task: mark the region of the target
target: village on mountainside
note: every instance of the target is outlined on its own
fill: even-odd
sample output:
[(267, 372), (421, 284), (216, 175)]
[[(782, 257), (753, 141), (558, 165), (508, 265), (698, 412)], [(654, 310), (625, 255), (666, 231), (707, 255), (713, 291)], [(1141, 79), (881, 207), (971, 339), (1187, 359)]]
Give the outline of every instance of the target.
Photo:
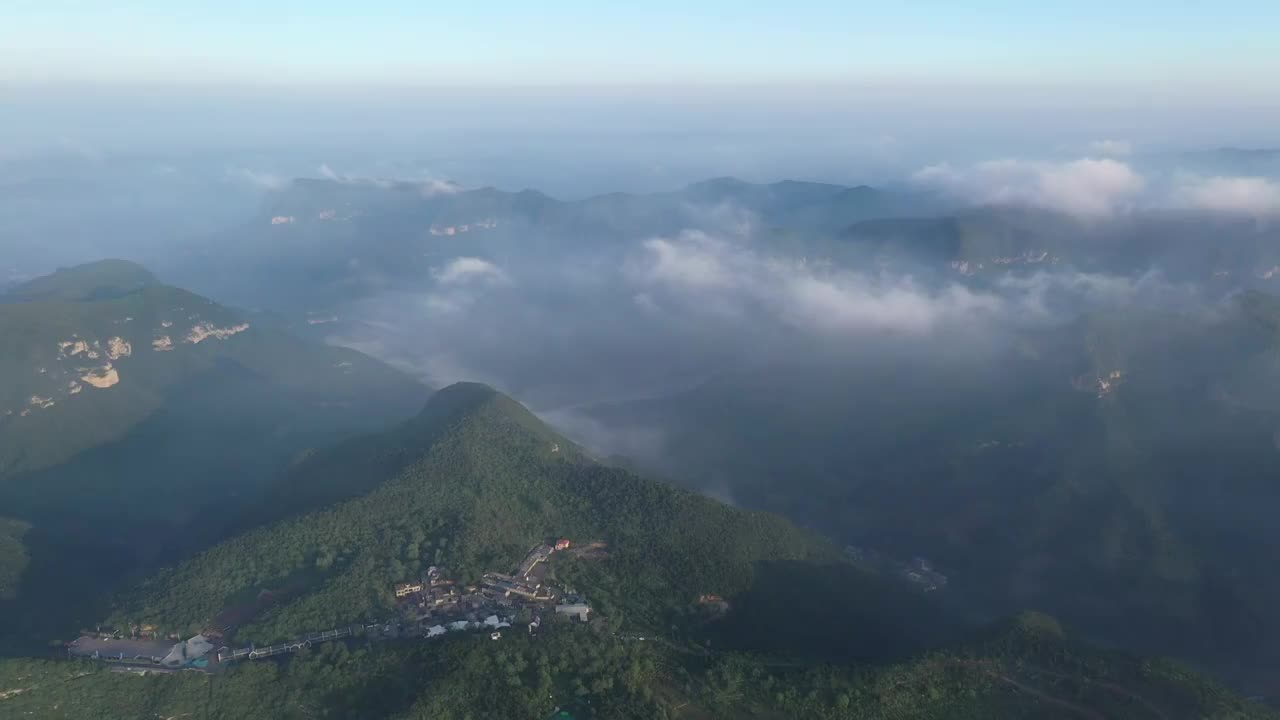
[(376, 641), (415, 638), (432, 639), (449, 633), (484, 630), (491, 640), (501, 640), (502, 630), (519, 624), (532, 634), (552, 618), (580, 622), (590, 621), (592, 606), (572, 589), (556, 587), (548, 581), (551, 559), (558, 552), (586, 559), (607, 557), (607, 546), (596, 541), (575, 549), (570, 539), (562, 538), (533, 547), (511, 573), (485, 572), (479, 584), (461, 585), (439, 566), (429, 566), (424, 577), (394, 585), (395, 616), (313, 632), (285, 642), (264, 647), (252, 645), (237, 648), (228, 644), (236, 628), (218, 623), (188, 639), (158, 637), (154, 626), (134, 627), (125, 632), (109, 628), (87, 633), (67, 644), (68, 656), (112, 663), (119, 672), (147, 673), (185, 670), (216, 672), (235, 661), (262, 659), (303, 650), (321, 643), (358, 637)]

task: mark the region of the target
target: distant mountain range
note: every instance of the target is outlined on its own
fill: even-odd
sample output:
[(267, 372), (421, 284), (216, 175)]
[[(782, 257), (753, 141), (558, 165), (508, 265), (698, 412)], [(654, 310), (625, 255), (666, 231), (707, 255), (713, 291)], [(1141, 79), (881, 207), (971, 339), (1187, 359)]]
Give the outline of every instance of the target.
[(1173, 278), (1216, 283), (1223, 287), (1266, 287), (1280, 279), (1280, 225), (1247, 218), (1168, 210), (1136, 211), (1101, 223), (1044, 210), (1014, 207), (962, 207), (928, 192), (793, 181), (757, 184), (721, 177), (667, 193), (605, 195), (565, 202), (532, 190), (462, 189), (453, 185), (299, 179), (270, 197), (250, 222), (209, 239), (199, 252), (174, 265), (171, 272), (206, 291), (251, 307), (271, 307), (298, 316), (311, 312), (325, 315), (338, 305), (386, 291), (423, 288), (439, 263), (460, 255), (486, 257), (507, 264), (587, 252), (606, 262), (618, 262), (634, 242), (695, 230), (744, 237), (764, 251), (783, 252), (864, 267), (887, 267), (946, 280), (978, 283), (1003, 274), (1035, 272), (1056, 266), (1091, 271), (1141, 273), (1156, 266)]
[(864, 219), (918, 214), (937, 204), (923, 195), (888, 192), (869, 188), (791, 181), (758, 186), (728, 177), (694, 184), (676, 192), (641, 195), (616, 193), (575, 201), (560, 201), (531, 189), (512, 193), (491, 188), (467, 190), (404, 182), (340, 181), (301, 179), (269, 197), (262, 211), (248, 223), (209, 240), (207, 254), (186, 259), (172, 270), (182, 278), (238, 303), (293, 311), (328, 311), (333, 305), (391, 289), (420, 288), (438, 263), (461, 254), (513, 261), (523, 258), (549, 257), (582, 250), (614, 257), (628, 248), (626, 243), (695, 228), (732, 228), (739, 233), (743, 221), (759, 225), (752, 233), (778, 228), (825, 234)]

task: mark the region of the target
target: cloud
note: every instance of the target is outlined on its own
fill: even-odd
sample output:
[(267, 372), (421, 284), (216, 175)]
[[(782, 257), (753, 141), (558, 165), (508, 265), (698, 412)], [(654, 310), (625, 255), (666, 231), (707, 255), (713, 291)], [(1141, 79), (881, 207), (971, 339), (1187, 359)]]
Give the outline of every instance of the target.
[(1184, 180), (1183, 186), (1175, 192), (1175, 203), (1180, 206), (1209, 211), (1258, 217), (1280, 215), (1280, 184), (1263, 177), (1235, 177), (1217, 176), (1206, 178), (1191, 178)]
[(727, 287), (735, 283), (735, 273), (724, 264), (730, 257), (727, 252), (727, 244), (700, 231), (685, 231), (676, 239), (655, 238), (645, 241), (644, 245), (649, 254), (645, 274), (649, 280), (670, 285), (699, 288)]
[(998, 313), (1004, 305), (997, 297), (972, 291), (963, 286), (953, 284), (931, 291), (916, 285), (907, 278), (879, 281), (846, 273), (824, 276), (803, 272), (782, 275), (781, 298), (784, 316), (797, 326), (837, 332), (861, 329), (893, 330), (915, 333), (928, 331), (948, 323)]
[(473, 307), (487, 291), (495, 286), (511, 284), (509, 276), (499, 267), (490, 261), (476, 257), (457, 257), (443, 266), (432, 270), (432, 276), (437, 280), (437, 288), (420, 296), (421, 307), (429, 314), (435, 316), (458, 316)]
[(917, 183), (933, 187), (971, 202), (992, 205), (1020, 205), (1045, 208), (1081, 217), (1092, 218), (1107, 217), (1130, 207), (1145, 186), (1145, 180), (1126, 164), (1109, 158), (1084, 158), (1064, 163), (1037, 162), (1012, 159), (986, 161), (967, 168), (957, 168), (947, 164), (926, 167), (913, 176)]
[(416, 184), (420, 195), (425, 198), (450, 195), (463, 191), (464, 187), (452, 181), (439, 179), (427, 174), (414, 173), (412, 178), (397, 179), (359, 174), (347, 174), (339, 173), (326, 163), (322, 163), (317, 169), (318, 175), (330, 181), (350, 185), (369, 185), (385, 189)]
[(1089, 154), (1093, 156), (1108, 158), (1128, 157), (1133, 151), (1133, 145), (1127, 140), (1105, 139), (1092, 142), (1089, 145)]
[(463, 190), (462, 186), (451, 181), (435, 179), (426, 179), (420, 183), (419, 190), (422, 196), (428, 198), (455, 194)]
[(632, 280), (653, 287), (643, 294), (645, 306), (657, 306), (653, 294), (660, 289), (683, 303), (685, 313), (741, 317), (757, 325), (771, 319), (797, 329), (837, 334), (862, 330), (880, 330), (923, 333), (956, 320), (994, 314), (1002, 307), (999, 298), (954, 284), (931, 290), (904, 276), (875, 276), (832, 267), (828, 264), (763, 256), (741, 245), (708, 236), (703, 232), (687, 231), (671, 238), (654, 238), (643, 243), (644, 255), (633, 268)]
[(1204, 305), (1204, 300), (1195, 285), (1173, 283), (1160, 270), (1152, 269), (1136, 276), (1070, 271), (1040, 271), (1027, 275), (1006, 274), (996, 282), (995, 287), (1008, 301), (1007, 317), (1022, 323), (1038, 323), (1076, 317), (1079, 313), (1106, 308), (1132, 308), (1136, 306), (1155, 308), (1173, 312), (1189, 312)]
[(228, 171), (228, 176), (234, 179), (242, 181), (260, 189), (271, 191), (280, 190), (288, 186), (290, 181), (284, 177), (271, 172), (259, 171), (246, 168), (240, 168)]
[(444, 266), (433, 271), (433, 275), (441, 285), (456, 285), (468, 283), (475, 281), (498, 282), (507, 282), (508, 278), (501, 268), (489, 261), (478, 257), (457, 257)]
[(661, 458), (666, 449), (666, 436), (662, 429), (643, 425), (607, 424), (595, 419), (588, 413), (575, 408), (557, 408), (539, 412), (539, 416), (562, 432), (593, 451), (608, 455), (619, 455), (632, 458)]

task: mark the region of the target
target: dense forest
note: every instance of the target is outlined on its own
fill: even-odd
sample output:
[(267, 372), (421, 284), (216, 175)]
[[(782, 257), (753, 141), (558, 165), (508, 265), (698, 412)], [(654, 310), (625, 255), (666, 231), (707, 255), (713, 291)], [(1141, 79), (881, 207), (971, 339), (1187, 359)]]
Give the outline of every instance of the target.
[(1092, 635), (1141, 651), (1190, 658), (1227, 669), (1277, 658), (1280, 585), (1269, 568), (1280, 544), (1270, 508), (1280, 499), (1271, 480), (1280, 469), (1275, 436), (1280, 413), (1280, 301), (1270, 294), (1244, 290), (1209, 310), (1118, 308), (1084, 315), (1059, 325), (1017, 331), (1001, 351), (974, 362), (916, 354), (890, 362), (804, 362), (725, 373), (694, 389), (666, 397), (599, 406), (592, 415), (620, 434), (630, 428), (664, 428), (659, 470), (689, 487), (727, 488), (742, 506), (779, 512), (848, 544), (871, 545), (898, 557), (926, 556), (949, 575), (948, 595), (979, 612), (1003, 614), (1039, 607)]
[(387, 644), (334, 643), (282, 660), (247, 663), (218, 674), (123, 675), (90, 663), (25, 660), (0, 660), (0, 709), (14, 717), (127, 719), (159, 716), (219, 720), (256, 716), (279, 718), (395, 718), (399, 720), (481, 720), (494, 717), (544, 719), (561, 710), (578, 719), (677, 720), (802, 717), (825, 720), (1103, 717), (1244, 720), (1276, 717), (1269, 709), (1246, 702), (1176, 665), (1079, 647), (1050, 617), (1029, 614), (985, 631), (966, 643), (889, 665), (800, 664), (757, 655), (709, 650), (660, 640), (627, 640), (603, 624), (554, 623), (535, 635), (511, 631), (495, 642), (483, 635)]
[[(635, 629), (664, 628), (691, 608), (699, 594), (738, 595), (754, 585), (767, 562), (836, 563), (844, 586), (830, 590), (834, 598), (846, 592), (849, 606), (872, 603), (930, 613), (923, 605), (843, 561), (837, 548), (773, 515), (740, 511), (702, 496), (598, 464), (543, 425), (518, 403), (482, 385), (458, 384), (436, 394), (420, 417), (393, 432), (350, 443), (304, 461), (285, 482), (298, 489), (291, 516), (225, 542), (140, 586), (113, 619), (116, 624), (147, 624), (178, 633), (195, 633), (221, 611), (264, 590), (283, 592), (289, 599), (239, 631), (239, 639), (267, 642), (346, 623), (383, 617), (393, 609), (392, 584), (421, 574), (428, 565), (446, 565), (463, 583), (476, 581), (484, 571), (509, 569), (533, 545), (553, 535), (608, 545), (607, 560), (557, 562), (557, 570), (572, 584), (597, 599), (603, 613)], [(305, 507), (331, 496), (324, 488), (345, 470), (355, 484), (373, 486), (366, 495), (311, 509)], [(367, 477), (381, 468), (391, 473), (379, 483)]]
[[(282, 659), (238, 664), (211, 675), (187, 672), (141, 677), (78, 661), (0, 660), (0, 708), (44, 718), (78, 715), (234, 718), (250, 713), (281, 717), (429, 718), (548, 717), (561, 710), (579, 718), (773, 718), (1196, 717), (1259, 718), (1271, 715), (1175, 664), (1092, 649), (1067, 636), (1054, 619), (1030, 612), (992, 628), (976, 629), (929, 596), (854, 562), (825, 538), (768, 513), (741, 510), (695, 493), (599, 463), (508, 397), (484, 385), (461, 383), (437, 392), (418, 415), (400, 426), (297, 456), (247, 530), (163, 570), (119, 596), (107, 623), (119, 628), (152, 624), (165, 636), (187, 637), (244, 606), (255, 608), (232, 629), (237, 644), (274, 642), (342, 625), (393, 618), (393, 585), (442, 564), (463, 583), (512, 567), (531, 546), (554, 536), (603, 545), (597, 556), (554, 556), (551, 577), (589, 598), (594, 611), (590, 624), (555, 619), (532, 634), (519, 625), (494, 642), (485, 634), (452, 636), (434, 641), (353, 639), (321, 645)], [(5, 522), (0, 570), (20, 572), (26, 523)], [(727, 597), (732, 609), (717, 613), (698, 601), (705, 594)], [(274, 602), (256, 603), (266, 590)]]
[[(486, 634), (376, 641), (362, 637), (317, 646), (283, 659), (240, 663), (213, 675), (191, 673), (138, 677), (79, 662), (0, 661), (0, 696), (7, 709), (55, 718), (95, 712), (106, 717), (183, 716), (232, 719), (249, 713), (284, 718), (548, 718), (561, 711), (577, 718), (930, 718), (1053, 717), (1257, 718), (1273, 716), (1176, 664), (1094, 649), (1075, 640), (1051, 617), (1029, 613), (987, 628), (968, 628), (922, 595), (850, 562), (829, 543), (770, 514), (748, 512), (596, 462), (510, 399), (483, 385), (459, 384), (439, 392), (417, 418), (389, 432), (354, 440), (301, 460), (280, 487), (277, 519), (163, 572), (123, 597), (113, 624), (159, 624), (162, 633), (194, 634), (220, 613), (271, 589), (280, 601), (235, 631), (237, 642), (267, 642), (352, 622), (392, 617), (392, 585), (435, 564), (448, 566), (463, 582), (512, 565), (536, 542), (558, 536), (606, 544), (605, 557), (554, 557), (553, 577), (589, 597), (595, 611), (589, 624), (555, 619), (532, 633), (517, 625), (495, 642)], [(709, 612), (695, 600), (707, 592), (730, 598), (730, 613)]]

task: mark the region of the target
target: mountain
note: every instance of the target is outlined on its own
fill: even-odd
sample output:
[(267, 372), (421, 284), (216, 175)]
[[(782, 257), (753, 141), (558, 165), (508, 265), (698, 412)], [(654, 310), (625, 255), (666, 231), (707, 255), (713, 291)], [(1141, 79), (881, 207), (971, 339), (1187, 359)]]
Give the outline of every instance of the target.
[(566, 262), (619, 266), (645, 240), (696, 231), (736, 239), (768, 256), (784, 253), (854, 268), (874, 266), (927, 279), (983, 284), (1007, 275), (1068, 268), (1082, 271), (1141, 275), (1156, 269), (1175, 280), (1207, 283), (1218, 289), (1266, 288), (1280, 281), (1280, 226), (1245, 215), (1154, 208), (1136, 209), (1105, 218), (1083, 218), (1043, 209), (999, 205), (958, 208), (937, 195), (912, 189), (841, 185), (790, 180), (761, 184), (719, 177), (669, 192), (643, 194), (615, 193), (564, 201), (533, 190), (463, 189), (452, 184), (300, 179), (267, 197), (261, 209), (241, 225), (215, 235), (165, 269), (187, 285), (247, 307), (271, 307), (307, 328), (307, 322), (325, 323), (355, 301), (394, 292), (424, 292), (434, 287), (440, 268), (457, 257), (481, 257), (504, 267), (553, 267)]
[(27, 281), (9, 290), (0, 300), (8, 303), (44, 301), (76, 302), (115, 298), (159, 284), (155, 275), (142, 266), (123, 260), (104, 260), (70, 268), (60, 268), (52, 274)]
[(1155, 271), (1178, 281), (1201, 283), (1217, 289), (1273, 288), (1280, 259), (1280, 226), (1245, 216), (1166, 210), (1137, 211), (1103, 221), (1087, 220), (1043, 209), (992, 206), (970, 208), (918, 217), (877, 217), (849, 224), (818, 247), (822, 253), (838, 258), (867, 259), (919, 272), (921, 266), (949, 280), (987, 281), (1012, 273), (1031, 273), (1063, 268), (1108, 274), (1141, 275)]
[[(607, 544), (608, 561), (569, 570), (585, 573), (577, 587), (591, 581), (600, 610), (637, 630), (665, 628), (704, 594), (733, 596), (750, 588), (762, 563), (834, 565), (859, 598), (842, 609), (879, 603), (926, 615), (927, 608), (879, 587), (842, 560), (838, 549), (772, 515), (739, 511), (693, 493), (649, 481), (593, 461), (511, 399), (483, 385), (458, 384), (437, 392), (418, 417), (390, 432), (348, 442), (311, 456), (291, 473), (277, 494), (292, 497), (296, 509), (313, 508), (223, 543), (150, 582), (114, 619), (117, 624), (147, 624), (183, 632), (204, 627), (236, 598), (283, 581), (293, 584), (292, 599), (239, 631), (236, 638), (270, 642), (324, 626), (336, 626), (391, 611), (387, 592), (392, 584), (434, 565), (448, 566), (464, 584), (477, 581), (486, 570), (511, 565), (542, 538), (556, 536)], [(914, 623), (898, 623), (900, 642), (907, 643), (928, 625), (917, 618)]]
[[(280, 517), (161, 573), (124, 596), (115, 623), (158, 626), (158, 632), (225, 632), (229, 646), (287, 638), (359, 621), (363, 635), (266, 660), (242, 660), (209, 674), (184, 672), (139, 678), (111, 672), (89, 661), (0, 660), (0, 709), (54, 718), (92, 712), (131, 716), (241, 717), (251, 713), (275, 717), (450, 718), (502, 717), (677, 718), (803, 717), (827, 718), (1148, 717), (1275, 717), (1175, 664), (1089, 648), (1065, 632), (1054, 619), (1031, 612), (976, 631), (957, 624), (923, 595), (850, 561), (823, 539), (771, 515), (731, 508), (710, 499), (598, 464), (515, 402), (483, 385), (459, 384), (437, 392), (418, 417), (388, 432), (348, 441), (301, 462), (279, 492), (307, 494)], [(394, 584), (440, 566), (463, 587), (489, 569), (511, 567), (534, 545), (549, 537), (569, 538), (589, 551), (550, 553), (546, 581), (584, 595), (593, 607), (589, 623), (547, 617), (532, 633), (518, 625), (495, 634), (448, 633), (445, 637), (387, 637), (385, 627), (406, 628), (391, 592)]]
[(299, 179), (266, 199), (262, 210), (244, 224), (210, 239), (207, 251), (183, 259), (168, 270), (197, 287), (246, 305), (328, 316), (334, 306), (391, 289), (419, 289), (430, 284), (432, 269), (459, 255), (495, 258), (502, 261), (531, 260), (569, 253), (587, 253), (617, 261), (632, 242), (693, 229), (723, 230), (727, 226), (740, 227), (747, 218), (765, 230), (780, 227), (822, 235), (864, 219), (917, 214), (923, 202), (919, 196), (870, 188), (788, 181), (760, 185), (723, 177), (671, 192), (646, 194), (615, 193), (570, 201), (555, 199), (534, 190), (511, 192), (490, 188), (464, 189), (451, 185), (394, 182)]
[[(348, 350), (297, 340), (244, 314), (178, 288), (162, 285), (144, 268), (117, 260), (69, 268), (18, 286), (0, 302), (0, 333), (7, 339), (0, 354), (0, 371), (6, 379), (0, 398), (0, 481), (10, 486), (14, 475), (62, 462), (80, 452), (118, 439), (164, 406), (166, 394), (190, 392), (202, 385), (216, 387), (223, 376), (236, 378), (243, 384), (265, 383), (301, 402), (308, 396), (316, 415), (337, 414), (322, 408), (344, 406), (343, 413), (389, 402), (406, 408), (416, 400), (402, 395), (413, 383), (379, 362)], [(322, 424), (316, 416), (306, 421)]]
[(134, 678), (88, 662), (0, 660), (0, 707), (21, 717), (74, 718), (90, 713), (115, 717), (173, 717), (185, 715), (229, 720), (255, 714), (285, 719), (317, 717), (395, 718), (401, 720), (460, 720), (485, 717), (671, 719), (675, 720), (798, 717), (828, 720), (1037, 718), (1138, 718), (1259, 720), (1278, 717), (1266, 707), (1241, 700), (1215, 684), (1168, 661), (1144, 659), (1084, 646), (1045, 616), (1025, 613), (949, 650), (883, 666), (804, 665), (741, 654), (708, 655), (681, 650), (660, 642), (630, 641), (584, 625), (565, 624), (537, 634), (505, 633), (496, 643), (467, 637), (376, 643), (331, 643), (280, 662), (247, 662), (216, 675), (186, 672)]
[(1042, 608), (1089, 635), (1126, 647), (1192, 659), (1242, 684), (1258, 686), (1247, 667), (1279, 667), (1280, 587), (1267, 569), (1280, 546), (1271, 510), (1280, 499), (1271, 480), (1280, 469), (1275, 433), (1280, 421), (1280, 300), (1248, 291), (1212, 309), (1191, 313), (1121, 307), (1048, 328), (1015, 333), (1004, 349), (972, 362), (923, 354), (773, 366), (724, 374), (693, 390), (662, 398), (595, 407), (588, 414), (612, 433), (662, 430), (661, 455), (640, 459), (688, 485), (732, 497), (746, 507), (776, 511), (838, 538), (901, 559), (924, 555), (951, 579), (944, 592), (955, 604), (988, 616), (1030, 607)]
[(30, 529), (18, 534), (29, 562), (20, 587), (7, 593), (36, 615), (0, 624), (0, 629), (26, 632), (41, 624), (31, 618), (53, 608), (48, 593), (72, 599), (53, 589), (72, 581), (73, 567), (105, 582), (220, 538), (257, 499), (260, 492), (302, 452), (352, 434), (375, 430), (412, 415), (428, 390), (385, 364), (353, 351), (299, 339), (279, 329), (271, 318), (237, 311), (181, 289), (162, 284), (142, 267), (119, 260), (65, 269), (18, 286), (0, 302), (0, 376), (0, 509)]

